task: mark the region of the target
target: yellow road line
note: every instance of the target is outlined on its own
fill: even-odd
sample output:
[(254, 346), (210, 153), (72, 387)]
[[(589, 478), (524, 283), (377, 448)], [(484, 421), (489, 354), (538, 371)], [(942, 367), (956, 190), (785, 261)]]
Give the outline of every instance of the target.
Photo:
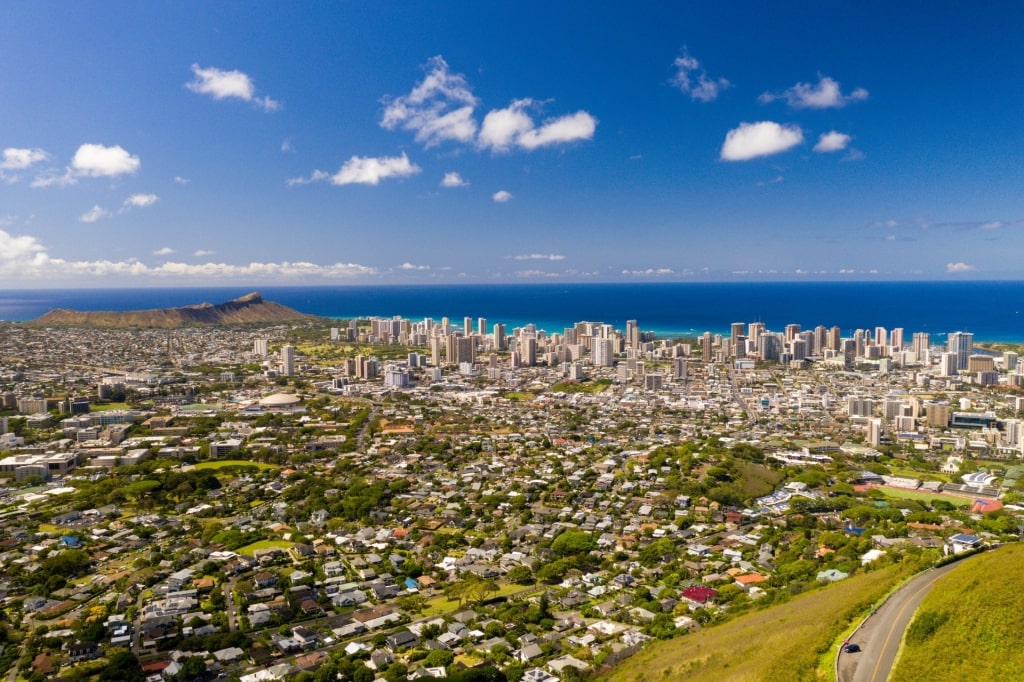
[[(914, 601), (920, 593), (930, 588), (934, 582), (935, 578), (933, 577), (928, 582), (914, 593), (914, 594), (900, 610), (893, 619), (893, 623), (884, 641), (879, 653), (879, 656), (871, 677), (871, 682), (876, 682), (879, 669), (884, 657), (884, 652), (903, 613)], [(886, 681), (889, 675), (886, 675)]]

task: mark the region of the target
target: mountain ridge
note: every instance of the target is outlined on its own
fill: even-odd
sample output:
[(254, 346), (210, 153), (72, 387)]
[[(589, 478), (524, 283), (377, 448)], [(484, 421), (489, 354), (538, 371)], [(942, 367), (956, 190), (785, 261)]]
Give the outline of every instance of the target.
[(279, 322), (302, 320), (312, 317), (276, 302), (265, 300), (260, 293), (255, 291), (217, 305), (206, 302), (171, 308), (123, 311), (81, 311), (60, 308), (54, 309), (37, 318), (25, 323), (34, 326), (71, 326), (113, 328), (142, 327), (157, 328), (170, 328), (192, 326), (213, 326), (237, 324)]

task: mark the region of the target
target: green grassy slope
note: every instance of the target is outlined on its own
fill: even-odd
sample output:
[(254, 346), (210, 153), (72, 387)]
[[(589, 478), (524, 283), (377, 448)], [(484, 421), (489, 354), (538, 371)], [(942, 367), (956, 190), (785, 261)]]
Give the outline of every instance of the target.
[(829, 587), (796, 597), (789, 602), (743, 616), (719, 626), (705, 629), (678, 639), (656, 643), (622, 663), (605, 678), (612, 681), (699, 680), (703, 682), (793, 682), (819, 680), (819, 664), (823, 654), (828, 652), (846, 629), (901, 579), (900, 568), (892, 566), (880, 570), (858, 575)]
[(968, 560), (956, 570), (940, 579), (922, 604), (906, 635), (903, 648), (891, 680), (928, 680), (934, 682), (973, 680), (1008, 680), (1024, 678), (1024, 649), (1021, 645), (1021, 634), (1024, 630), (1024, 592), (1019, 587), (1024, 581), (1024, 545), (1010, 545)]

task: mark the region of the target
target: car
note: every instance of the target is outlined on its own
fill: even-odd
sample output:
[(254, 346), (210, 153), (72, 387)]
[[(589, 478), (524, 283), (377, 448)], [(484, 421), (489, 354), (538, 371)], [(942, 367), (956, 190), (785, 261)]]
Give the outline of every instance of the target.
[(843, 648), (844, 653), (856, 653), (861, 651), (861, 647), (855, 643), (847, 643)]

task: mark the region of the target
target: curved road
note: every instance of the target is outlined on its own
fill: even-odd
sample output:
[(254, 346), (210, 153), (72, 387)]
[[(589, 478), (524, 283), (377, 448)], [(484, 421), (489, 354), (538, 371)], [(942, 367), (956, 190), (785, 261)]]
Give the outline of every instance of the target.
[(890, 597), (887, 601), (868, 617), (848, 640), (861, 646), (862, 652), (849, 654), (840, 651), (838, 663), (838, 682), (884, 682), (889, 678), (903, 635), (919, 606), (938, 578), (958, 566), (960, 561), (937, 569), (931, 569), (913, 578)]

